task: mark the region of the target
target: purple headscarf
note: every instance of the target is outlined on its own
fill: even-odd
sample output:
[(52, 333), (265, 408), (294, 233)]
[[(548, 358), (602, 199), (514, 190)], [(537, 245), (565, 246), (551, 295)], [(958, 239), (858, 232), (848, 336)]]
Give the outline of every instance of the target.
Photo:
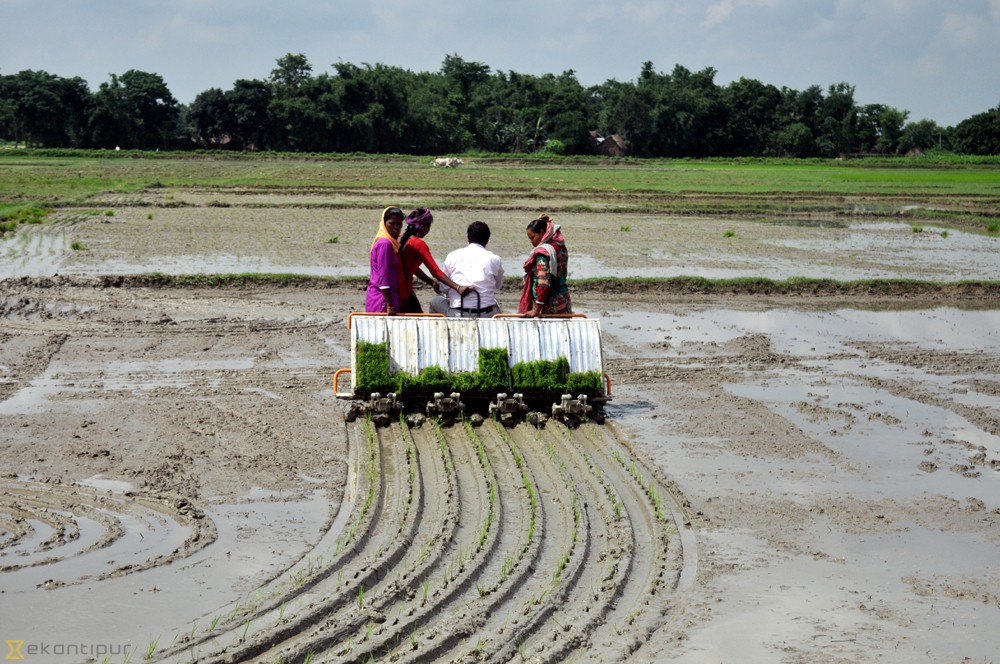
[(413, 227), (415, 231), (420, 231), (430, 226), (433, 221), (433, 216), (431, 210), (425, 207), (421, 207), (415, 209), (409, 213), (405, 219), (406, 225)]

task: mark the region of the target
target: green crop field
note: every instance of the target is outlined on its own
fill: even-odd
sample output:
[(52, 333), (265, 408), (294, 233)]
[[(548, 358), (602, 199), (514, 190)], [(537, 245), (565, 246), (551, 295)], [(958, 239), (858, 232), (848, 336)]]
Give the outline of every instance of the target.
[(362, 198), (369, 192), (374, 201), (385, 193), (416, 192), (428, 205), (442, 207), (510, 207), (520, 201), (552, 200), (554, 207), (579, 211), (660, 211), (675, 214), (766, 214), (775, 210), (837, 213), (851, 203), (869, 205), (877, 214), (878, 208), (904, 204), (932, 206), (940, 217), (966, 220), (1000, 218), (1000, 160), (943, 160), (899, 159), (836, 161), (752, 160), (744, 161), (691, 160), (511, 159), (465, 157), (462, 168), (433, 168), (428, 157), (335, 155), (303, 156), (220, 154), (99, 153), (79, 152), (56, 157), (22, 153), (0, 154), (0, 215), (22, 207), (54, 208), (85, 205), (92, 196), (109, 193), (132, 194), (155, 188), (195, 188), (225, 192), (277, 192), (344, 193)]

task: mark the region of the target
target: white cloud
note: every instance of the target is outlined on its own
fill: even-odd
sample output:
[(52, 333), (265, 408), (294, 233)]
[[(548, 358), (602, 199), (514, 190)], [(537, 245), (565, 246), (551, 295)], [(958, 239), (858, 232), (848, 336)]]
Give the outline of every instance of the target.
[(978, 45), (983, 39), (985, 31), (985, 26), (982, 21), (982, 17), (969, 15), (955, 14), (948, 14), (941, 23), (941, 32), (947, 42), (954, 46), (965, 47)]

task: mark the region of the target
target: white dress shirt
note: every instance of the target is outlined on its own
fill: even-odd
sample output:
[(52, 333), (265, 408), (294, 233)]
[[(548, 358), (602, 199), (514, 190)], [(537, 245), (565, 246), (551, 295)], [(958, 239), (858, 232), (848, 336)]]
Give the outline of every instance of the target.
[[(466, 295), (464, 304), (465, 308), (486, 308), (497, 304), (495, 292), (501, 288), (504, 276), (501, 258), (477, 243), (471, 243), (467, 246), (450, 252), (441, 266), (443, 272), (460, 285), (471, 285), (480, 295), (478, 303), (474, 294)], [(443, 286), (442, 293), (447, 297), (452, 308), (463, 307), (459, 294), (455, 291)]]

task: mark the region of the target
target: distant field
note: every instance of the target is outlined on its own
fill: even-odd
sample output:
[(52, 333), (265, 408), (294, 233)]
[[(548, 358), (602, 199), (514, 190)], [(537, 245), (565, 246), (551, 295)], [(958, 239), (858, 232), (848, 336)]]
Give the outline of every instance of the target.
[(386, 199), (418, 199), (431, 207), (455, 209), (518, 209), (615, 213), (654, 212), (674, 215), (754, 217), (764, 215), (904, 215), (973, 230), (989, 230), (1000, 218), (1000, 162), (828, 161), (753, 160), (744, 162), (641, 160), (519, 160), (465, 157), (463, 166), (451, 169), (433, 167), (430, 158), (395, 156), (340, 156), (146, 155), (102, 156), (85, 153), (73, 157), (0, 155), (0, 216), (24, 207), (48, 208), (106, 206), (109, 194), (124, 199), (153, 190), (176, 189), (200, 192), (210, 203), (224, 207), (257, 205), (254, 197), (267, 196), (266, 206), (317, 207), (376, 207)]

